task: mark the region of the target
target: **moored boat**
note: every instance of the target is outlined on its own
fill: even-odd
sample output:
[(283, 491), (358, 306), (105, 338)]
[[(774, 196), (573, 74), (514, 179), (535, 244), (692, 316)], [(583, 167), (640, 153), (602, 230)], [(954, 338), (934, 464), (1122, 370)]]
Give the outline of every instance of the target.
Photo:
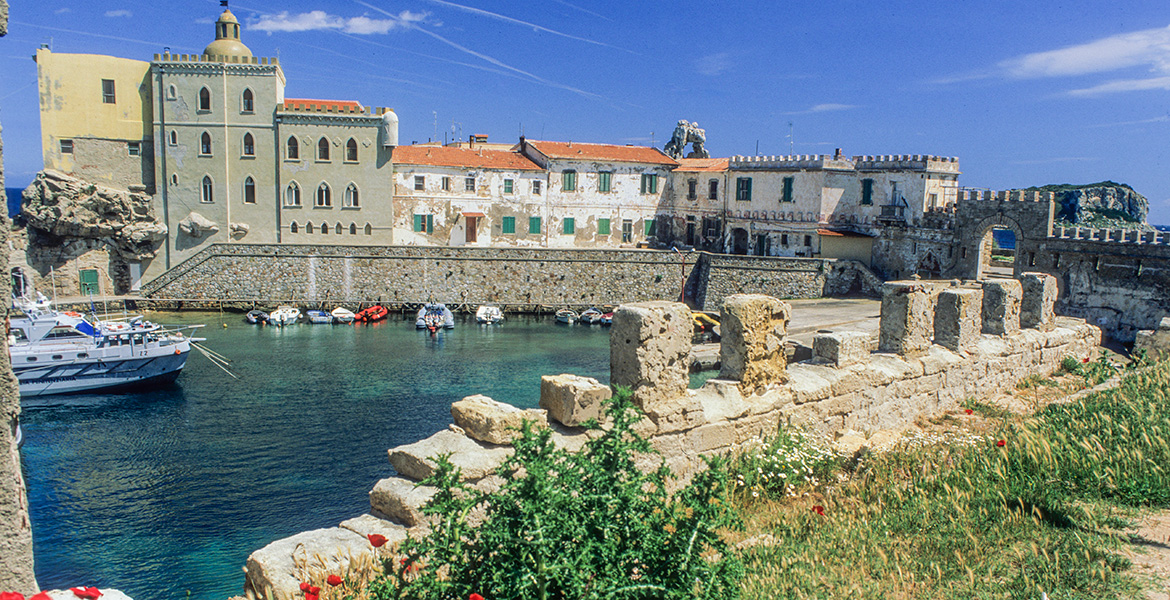
[(453, 329), (455, 326), (453, 313), (445, 304), (439, 303), (427, 303), (417, 312), (416, 325), (416, 329), (428, 329), (433, 332), (440, 328), (449, 329)]
[(340, 307), (336, 308), (330, 313), (335, 323), (344, 324), (354, 323), (355, 318), (355, 313), (347, 309)]
[(329, 313), (323, 310), (314, 310), (316, 309), (306, 311), (306, 315), (310, 324), (333, 324), (333, 316)]
[(498, 324), (504, 320), (504, 316), (502, 311), (498, 306), (488, 305), (481, 305), (477, 310), (475, 317), (477, 322), (481, 324)]
[(256, 309), (247, 312), (245, 316), (246, 321), (251, 324), (264, 324), (268, 322), (269, 318), (269, 314), (263, 311)]
[(300, 310), (291, 306), (280, 306), (269, 315), (269, 323), (280, 326), (288, 325), (296, 323), (301, 316)]
[(574, 324), (579, 318), (579, 314), (571, 309), (565, 308), (566, 309), (561, 309), (556, 312), (555, 319), (557, 323), (568, 324)]
[(592, 325), (593, 324), (600, 324), (603, 314), (601, 310), (594, 307), (592, 307), (580, 313), (579, 320), (583, 323)]
[(603, 326), (608, 326), (612, 325), (613, 316), (613, 312), (609, 312), (603, 314), (599, 322)]
[(384, 307), (380, 305), (375, 305), (366, 308), (360, 311), (355, 315), (354, 320), (358, 322), (374, 322), (383, 320), (387, 318), (389, 311)]

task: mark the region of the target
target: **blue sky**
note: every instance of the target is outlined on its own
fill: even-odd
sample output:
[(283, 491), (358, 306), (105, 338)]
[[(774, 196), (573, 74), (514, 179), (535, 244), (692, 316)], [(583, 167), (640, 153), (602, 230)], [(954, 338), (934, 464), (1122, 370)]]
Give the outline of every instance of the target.
[[(368, 106), (390, 106), (399, 113), (403, 143), (484, 132), (494, 141), (514, 142), (522, 130), (529, 138), (662, 145), (680, 118), (705, 127), (712, 155), (801, 153), (928, 154), (960, 156), (963, 185), (995, 189), (1110, 179), (1127, 183), (1150, 199), (1152, 223), (1170, 223), (1170, 1), (899, 2), (852, 1), (690, 2), (367, 0), (269, 3), (239, 0), (230, 5), (243, 24), (243, 40), (257, 56), (280, 56), (291, 97), (357, 100)], [(0, 108), (8, 186), (23, 186), (40, 167), (39, 130), (33, 51), (50, 40), (55, 52), (98, 53), (147, 60), (164, 49), (197, 54), (213, 37), (212, 23), (221, 10), (214, 0), (69, 2), (12, 0), (9, 36), (0, 40)]]

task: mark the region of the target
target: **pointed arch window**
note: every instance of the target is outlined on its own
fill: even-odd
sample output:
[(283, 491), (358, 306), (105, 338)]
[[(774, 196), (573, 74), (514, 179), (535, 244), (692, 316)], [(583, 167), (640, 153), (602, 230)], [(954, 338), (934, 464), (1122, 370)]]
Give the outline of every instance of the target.
[(323, 182), (319, 185), (316, 194), (315, 207), (322, 208), (326, 208), (331, 207), (331, 190), (327, 183)]
[(351, 223), (349, 229), (350, 236), (351, 235), (356, 235), (357, 233), (357, 228), (356, 223)]
[(287, 141), (286, 148), (287, 146), (286, 158), (290, 160), (299, 160), (299, 144), (295, 136), (290, 136)]
[(177, 95), (177, 91), (175, 85), (170, 85), (167, 89), (167, 97), (170, 101), (176, 99)]
[(298, 224), (294, 221), (293, 221), (290, 226), (290, 232), (296, 234), (294, 233), (298, 233), (299, 229)]
[(168, 137), (170, 146), (174, 146), (177, 145), (177, 131), (171, 130)]
[(211, 111), (211, 95), (209, 89), (205, 87), (202, 87), (199, 93), (198, 108), (201, 111)]
[(294, 181), (287, 186), (285, 193), (285, 207), (297, 207), (301, 206), (301, 192), (298, 184)]
[(312, 223), (308, 222), (305, 227), (305, 232), (308, 234), (313, 234), (314, 232), (314, 228)]
[(205, 175), (201, 184), (201, 202), (210, 204), (214, 202), (213, 189), (213, 184), (211, 178)]
[(244, 186), (244, 197), (243, 202), (246, 204), (256, 204), (256, 199), (255, 184), (254, 180), (250, 175), (245, 179)]
[(353, 162), (358, 162), (358, 148), (357, 143), (352, 137), (347, 141), (346, 148), (346, 161)]
[(326, 161), (330, 159), (330, 154), (329, 141), (325, 137), (321, 137), (317, 145), (317, 159), (319, 160)]
[(242, 112), (249, 113), (254, 112), (254, 97), (253, 92), (249, 89), (245, 89), (242, 95)]
[(343, 234), (343, 228), (342, 223), (338, 222), (335, 227), (335, 232), (338, 236), (339, 235)]
[(372, 235), (372, 228), (371, 224), (367, 223), (364, 228), (364, 234), (368, 236)]
[(324, 235), (328, 234), (330, 230), (330, 227), (327, 222), (323, 222), (321, 225), (321, 234)]
[(359, 193), (358, 189), (354, 183), (350, 183), (346, 189), (343, 204), (343, 208), (357, 208), (360, 206), (359, 199)]
[(203, 132), (200, 139), (200, 155), (209, 156), (212, 154), (212, 143), (210, 134), (207, 132)]
[(251, 133), (249, 132), (243, 136), (243, 155), (249, 157), (255, 156), (255, 148), (254, 139)]

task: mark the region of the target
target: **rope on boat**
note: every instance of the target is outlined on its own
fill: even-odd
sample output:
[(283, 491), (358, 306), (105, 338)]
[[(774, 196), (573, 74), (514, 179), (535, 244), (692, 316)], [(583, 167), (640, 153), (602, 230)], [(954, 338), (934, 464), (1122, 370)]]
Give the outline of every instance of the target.
[(195, 342), (191, 342), (191, 346), (201, 353), (204, 356), (213, 364), (235, 379), (239, 380), (239, 377), (233, 373), (225, 366), (228, 361), (224, 358), (217, 358), (218, 354), (206, 348)]

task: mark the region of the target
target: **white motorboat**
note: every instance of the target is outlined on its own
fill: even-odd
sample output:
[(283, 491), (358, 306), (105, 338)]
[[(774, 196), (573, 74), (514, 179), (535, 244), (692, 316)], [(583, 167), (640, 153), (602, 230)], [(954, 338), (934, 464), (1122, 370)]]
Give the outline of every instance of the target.
[(293, 324), (297, 322), (301, 315), (300, 309), (290, 306), (280, 306), (269, 315), (269, 324), (280, 326)]
[(568, 324), (573, 324), (579, 319), (579, 315), (576, 311), (566, 308), (557, 311), (555, 317), (557, 323)]
[(504, 315), (502, 311), (498, 306), (488, 305), (481, 305), (477, 310), (475, 317), (477, 322), (481, 324), (498, 324), (504, 320)]
[(336, 308), (330, 313), (335, 323), (344, 324), (349, 324), (354, 322), (355, 317), (355, 313), (347, 309), (340, 307)]
[(417, 312), (416, 325), (416, 329), (428, 329), (434, 331), (441, 328), (446, 329), (453, 329), (455, 325), (452, 311), (445, 304), (439, 303), (427, 303)]
[(602, 310), (592, 307), (582, 312), (579, 317), (580, 322), (591, 325), (601, 323), (603, 316)]
[(322, 310), (308, 310), (306, 313), (308, 320), (311, 324), (332, 324), (334, 321), (331, 314)]
[(70, 311), (57, 312), (41, 294), (35, 293), (36, 299), (18, 298), (13, 305), (25, 315), (10, 319), (8, 340), (12, 368), (19, 382), (21, 397), (80, 392), (167, 383), (176, 379), (185, 365), (193, 343), (203, 339), (185, 335), (181, 329), (168, 329), (137, 316), (115, 320), (88, 320), (79, 313)]

